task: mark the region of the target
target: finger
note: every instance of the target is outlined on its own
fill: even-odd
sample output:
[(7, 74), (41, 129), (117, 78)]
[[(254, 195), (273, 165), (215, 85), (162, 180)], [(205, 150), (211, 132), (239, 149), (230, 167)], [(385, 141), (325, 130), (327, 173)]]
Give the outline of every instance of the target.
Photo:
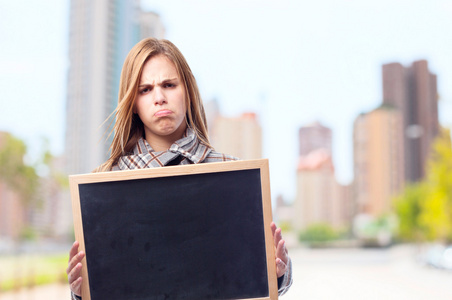
[(77, 253), (68, 264), (68, 269), (67, 267), (66, 273), (69, 274), (74, 267), (79, 263), (80, 263), (83, 258), (85, 257), (85, 253), (82, 251), (81, 251)]
[(282, 261), (281, 259), (277, 258), (276, 261), (276, 266), (277, 276), (278, 278), (284, 275), (287, 270), (287, 264)]
[(81, 273), (82, 265), (83, 264), (79, 263), (69, 272), (68, 276), (68, 280), (69, 284), (71, 284), (79, 278)]
[(73, 257), (77, 254), (79, 245), (78, 241), (75, 241), (72, 246), (69, 253), (70, 254), (69, 257), (69, 262), (71, 261)]
[(282, 239), (281, 228), (277, 228), (275, 231), (274, 239), (275, 247), (276, 249), (278, 246), (278, 245)]
[(81, 291), (82, 277), (79, 277), (78, 279), (73, 282), (70, 286), (71, 291), (76, 295), (80, 297), (81, 295)]
[(81, 251), (78, 253), (69, 261), (68, 266), (66, 272), (68, 275), (74, 267), (82, 260), (84, 256), (84, 252), (82, 251)]
[(278, 243), (278, 246), (276, 250), (276, 258), (278, 258), (282, 260), (286, 265), (288, 261), (288, 255), (286, 251), (285, 242), (286, 241), (282, 240)]
[(270, 225), (272, 232), (273, 239), (275, 236), (275, 232), (277, 228), (276, 224), (273, 222), (272, 221)]

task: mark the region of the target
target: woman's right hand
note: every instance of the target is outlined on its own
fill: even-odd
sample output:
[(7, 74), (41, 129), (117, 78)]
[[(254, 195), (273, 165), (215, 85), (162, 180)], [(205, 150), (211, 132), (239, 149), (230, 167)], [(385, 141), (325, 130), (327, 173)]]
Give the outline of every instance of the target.
[(79, 242), (75, 241), (70, 250), (69, 257), (68, 267), (66, 271), (71, 291), (77, 296), (81, 296), (81, 286), (82, 282), (81, 271), (82, 267), (81, 260), (85, 257), (85, 253), (82, 251), (78, 252)]

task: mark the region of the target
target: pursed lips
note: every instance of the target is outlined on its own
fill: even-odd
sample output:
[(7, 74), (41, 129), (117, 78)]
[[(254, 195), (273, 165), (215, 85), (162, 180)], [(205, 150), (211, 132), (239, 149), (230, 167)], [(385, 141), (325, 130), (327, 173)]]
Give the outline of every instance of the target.
[(167, 109), (163, 109), (158, 111), (154, 114), (154, 116), (159, 117), (167, 116), (168, 115), (172, 114), (172, 111)]

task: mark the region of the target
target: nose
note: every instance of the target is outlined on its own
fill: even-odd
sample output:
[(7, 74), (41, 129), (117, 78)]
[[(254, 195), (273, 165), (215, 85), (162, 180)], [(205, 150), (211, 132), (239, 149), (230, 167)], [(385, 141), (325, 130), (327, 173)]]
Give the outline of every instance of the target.
[(162, 105), (166, 103), (167, 103), (167, 101), (162, 89), (159, 87), (155, 88), (154, 89), (155, 93), (154, 98), (154, 104), (157, 105)]

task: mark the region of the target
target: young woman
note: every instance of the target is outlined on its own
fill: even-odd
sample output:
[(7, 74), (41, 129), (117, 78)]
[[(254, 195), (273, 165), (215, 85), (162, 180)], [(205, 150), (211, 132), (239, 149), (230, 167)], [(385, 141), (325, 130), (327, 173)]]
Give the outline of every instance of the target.
[[(195, 79), (184, 57), (175, 45), (168, 41), (149, 38), (141, 41), (132, 48), (125, 60), (121, 75), (119, 93), (119, 102), (115, 112), (116, 118), (110, 158), (94, 171), (100, 172), (181, 165), (188, 164), (228, 161), (237, 160), (234, 157), (215, 152), (209, 143), (204, 109)], [(280, 230), (273, 222), (271, 226), (276, 250), (276, 265), (279, 291), (280, 295), (284, 294), (292, 283), (292, 273), (291, 262)], [(82, 251), (78, 251), (79, 244), (76, 240), (71, 249), (67, 272), (73, 299), (80, 299), (82, 282), (81, 271), (82, 266), (81, 261), (85, 255)]]

